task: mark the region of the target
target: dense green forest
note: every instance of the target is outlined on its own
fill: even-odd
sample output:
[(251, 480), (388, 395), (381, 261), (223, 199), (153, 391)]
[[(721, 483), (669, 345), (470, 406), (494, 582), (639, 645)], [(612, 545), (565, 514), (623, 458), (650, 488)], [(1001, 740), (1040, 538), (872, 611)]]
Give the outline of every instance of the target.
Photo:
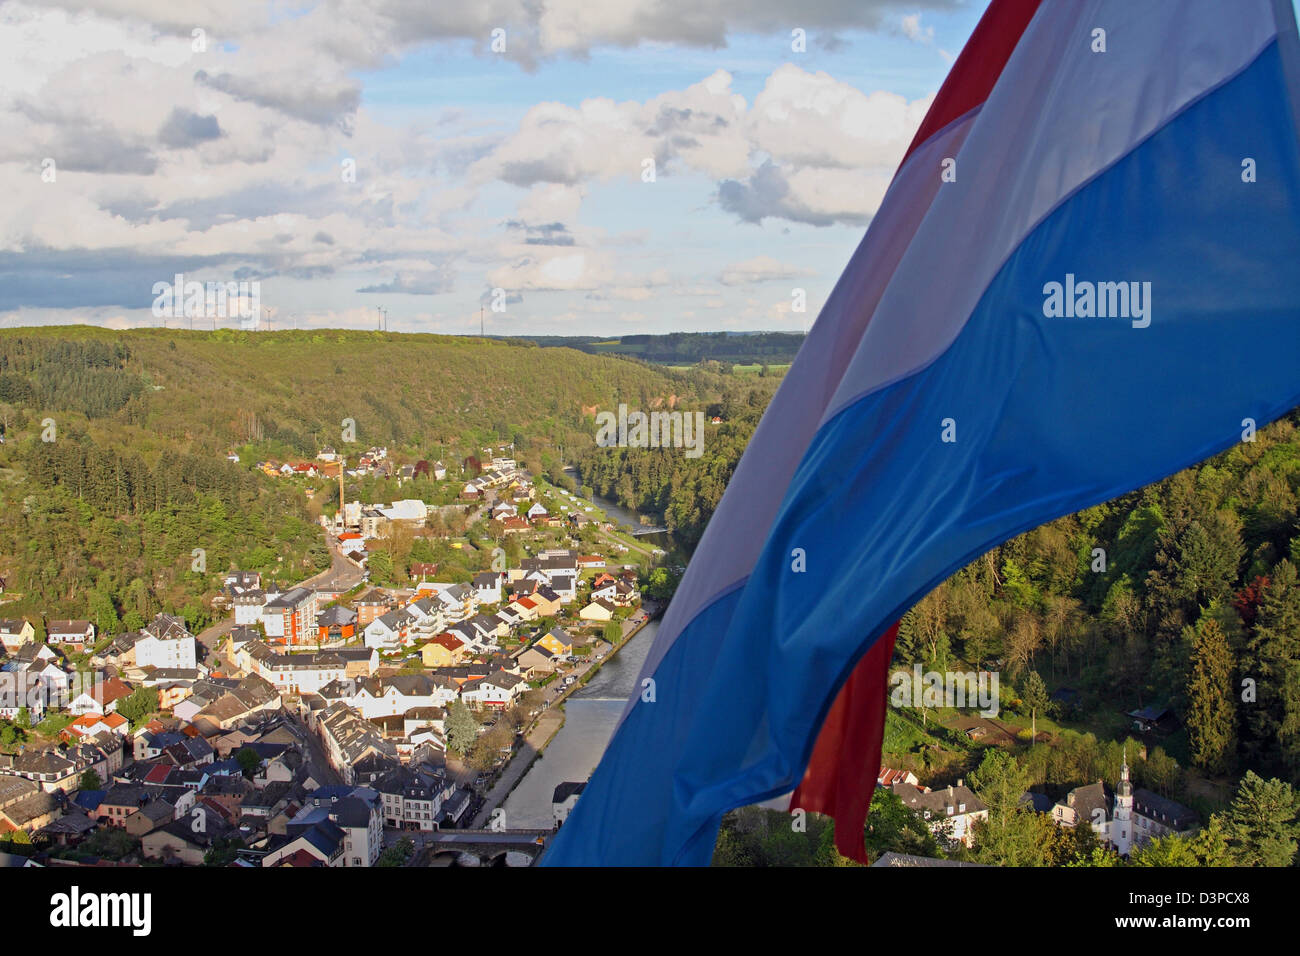
[(1170, 742), (1190, 764), (1213, 776), (1246, 767), (1300, 781), (1300, 592), (1295, 571), (1300, 558), (1296, 508), (1300, 489), (1300, 435), (1294, 413), (1213, 459), (1113, 501), (1058, 520), (1012, 540), (958, 572), (908, 612), (899, 631), (898, 660), (944, 669), (961, 663), (999, 669), (1023, 699), (1031, 679), (1055, 688), (1067, 685), (1081, 694), (1074, 711), (1115, 713), (1150, 705), (1170, 707), (1184, 727)]
[(743, 452), (780, 380), (776, 377), (743, 379), (730, 389), (723, 400), (707, 406), (706, 415), (723, 419), (719, 425), (709, 425), (700, 458), (689, 458), (674, 448), (639, 449), (591, 447), (576, 463), (583, 484), (626, 507), (661, 516), (665, 525), (683, 545), (694, 546), (716, 507)]

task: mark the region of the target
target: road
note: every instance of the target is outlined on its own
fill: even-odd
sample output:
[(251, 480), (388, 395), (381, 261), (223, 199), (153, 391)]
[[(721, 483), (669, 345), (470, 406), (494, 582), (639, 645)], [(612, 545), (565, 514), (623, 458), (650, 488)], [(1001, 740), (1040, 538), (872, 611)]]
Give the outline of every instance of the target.
[(300, 718), (287, 706), (284, 711), (289, 714), (291, 722), (305, 746), (309, 772), (321, 785), (328, 786), (342, 785), (344, 781), (340, 775), (330, 766), (319, 738), (309, 730)]
[(328, 546), (331, 556), (331, 567), (301, 582), (300, 587), (332, 589), (342, 591), (350, 590), (364, 579), (364, 572), (348, 558), (343, 555), (341, 549), (337, 548), (332, 534), (325, 532)]
[[(327, 544), (331, 555), (331, 566), (301, 582), (300, 587), (349, 590), (363, 580), (365, 573), (336, 547), (333, 536), (325, 531)], [(217, 653), (220, 646), (235, 625), (233, 615), (215, 624), (195, 636), (203, 651), (203, 659), (210, 669), (217, 668), (220, 664)]]
[(235, 625), (234, 618), (230, 617), (215, 624), (196, 635), (196, 640), (202, 651), (202, 657), (210, 669), (218, 669), (220, 664), (217, 654), (218, 648)]

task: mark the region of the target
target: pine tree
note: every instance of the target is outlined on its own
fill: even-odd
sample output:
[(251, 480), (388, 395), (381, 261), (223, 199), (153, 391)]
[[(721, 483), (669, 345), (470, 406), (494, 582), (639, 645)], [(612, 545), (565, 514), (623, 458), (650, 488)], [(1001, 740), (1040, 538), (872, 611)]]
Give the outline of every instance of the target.
[(1195, 628), (1188, 628), (1193, 644), (1192, 667), (1187, 686), (1188, 710), (1186, 718), (1192, 762), (1212, 774), (1228, 773), (1235, 763), (1237, 746), (1236, 715), (1232, 685), (1234, 664), (1226, 638), (1217, 621), (1204, 615)]
[(1284, 751), (1282, 737), (1295, 741), (1296, 735), (1289, 730), (1296, 725), (1300, 696), (1287, 693), (1287, 671), (1300, 657), (1300, 586), (1295, 565), (1284, 559), (1278, 563), (1260, 600), (1255, 630), (1249, 641), (1243, 675), (1256, 680), (1256, 701), (1250, 704), (1246, 712), (1246, 726), (1249, 733), (1249, 748), (1258, 765), (1275, 765)]
[(478, 736), (479, 724), (464, 703), (454, 700), (447, 709), (446, 730), (448, 748), (463, 757), (474, 744)]
[(1291, 786), (1277, 779), (1264, 780), (1249, 770), (1242, 781), (1237, 794), (1226, 815), (1226, 837), (1232, 861), (1235, 865), (1279, 867), (1291, 865), (1296, 853), (1300, 824), (1296, 817), (1300, 809), (1300, 797)]

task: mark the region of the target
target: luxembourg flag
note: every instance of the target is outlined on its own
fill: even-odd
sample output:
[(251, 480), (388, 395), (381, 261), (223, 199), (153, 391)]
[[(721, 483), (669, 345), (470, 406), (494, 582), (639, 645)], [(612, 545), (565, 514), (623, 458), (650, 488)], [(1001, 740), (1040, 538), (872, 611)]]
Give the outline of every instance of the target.
[(835, 815), (840, 852), (863, 860), (862, 827), (878, 767), (895, 621), (955, 570), (1017, 533), (1140, 487), (1220, 452), (1300, 403), (1300, 147), (1297, 143), (1300, 54), (1294, 17), (1287, 0), (1071, 0), (994, 0), (946, 80), (874, 218), (744, 454), (660, 628), (641, 681), (600, 764), (543, 862), (552, 865), (707, 865), (724, 811), (794, 791), (791, 805)]

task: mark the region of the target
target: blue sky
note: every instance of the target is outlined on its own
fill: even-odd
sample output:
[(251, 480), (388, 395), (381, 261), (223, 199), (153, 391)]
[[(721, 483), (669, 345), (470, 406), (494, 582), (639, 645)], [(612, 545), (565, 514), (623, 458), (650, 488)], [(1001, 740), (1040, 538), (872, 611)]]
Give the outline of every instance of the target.
[[(806, 328), (857, 244), (897, 161), (985, 4), (973, 1), (807, 3), (806, 24), (769, 3), (629, 4), (599, 16), (569, 0), (530, 6), (502, 0), (482, 12), (412, 14), (405, 4), (379, 2), (360, 15), (343, 5), (141, 0), (124, 15), (119, 4), (79, 16), (55, 6), (13, 5), (0, 28), (0, 53), (8, 54), (0, 105), (24, 150), (0, 163), (15, 196), (0, 257), (0, 321), (7, 325), (90, 322), (121, 326), (190, 323), (152, 311), (155, 285), (180, 272), (200, 282), (254, 281), (275, 325), (372, 327), (379, 306), (395, 331), (476, 332), (480, 304), (501, 289), (506, 311), (487, 313), (490, 330), (500, 333), (597, 334), (685, 330)], [(487, 49), (497, 22), (506, 30), (506, 52)], [(807, 290), (808, 312), (789, 312), (795, 287)], [(234, 325), (239, 317), (200, 315), (197, 325)], [(806, 29), (806, 51), (791, 51), (794, 28)], [(657, 164), (653, 183), (641, 175), (649, 158)], [(356, 164), (352, 182), (339, 172), (346, 160)]]

